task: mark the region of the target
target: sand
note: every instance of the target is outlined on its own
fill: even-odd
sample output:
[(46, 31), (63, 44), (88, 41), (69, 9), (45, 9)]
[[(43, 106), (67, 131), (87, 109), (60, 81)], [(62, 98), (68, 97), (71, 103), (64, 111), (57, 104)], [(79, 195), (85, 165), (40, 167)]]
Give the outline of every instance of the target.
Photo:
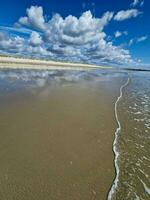
[(76, 70), (91, 69), (101, 68), (106, 69), (111, 69), (111, 67), (106, 67), (94, 65), (86, 64), (74, 63), (60, 62), (52, 61), (40, 60), (32, 59), (22, 58), (8, 57), (0, 56), (0, 69), (5, 69), (9, 68), (12, 69), (63, 69), (68, 70), (72, 69)]
[(119, 89), (124, 81), (123, 78), (115, 77), (114, 78), (106, 76), (94, 81), (78, 81), (78, 83), (61, 81), (56, 83), (55, 81), (40, 88), (33, 88), (28, 86), (24, 91), (9, 92), (0, 95), (0, 155), (1, 159), (0, 172), (0, 195), (2, 199), (29, 200), (27, 199), (46, 200), (100, 200), (105, 200), (115, 175), (114, 164), (114, 157), (112, 147), (115, 132), (117, 125), (114, 113), (114, 106), (119, 94)]

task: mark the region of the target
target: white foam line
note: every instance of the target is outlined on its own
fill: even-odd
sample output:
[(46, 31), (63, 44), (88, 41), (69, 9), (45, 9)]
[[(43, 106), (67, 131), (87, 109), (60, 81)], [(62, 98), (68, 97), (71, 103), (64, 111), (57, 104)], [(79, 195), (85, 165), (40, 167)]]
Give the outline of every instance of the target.
[(121, 131), (121, 125), (118, 117), (117, 110), (118, 104), (121, 99), (123, 95), (123, 88), (125, 88), (128, 84), (130, 80), (129, 76), (127, 80), (120, 88), (120, 96), (118, 97), (116, 102), (115, 103), (115, 116), (118, 126), (115, 133), (115, 138), (113, 144), (113, 151), (115, 155), (114, 164), (115, 164), (116, 176), (113, 183), (111, 188), (108, 194), (108, 198), (106, 199), (111, 200), (112, 200), (113, 195), (117, 187), (119, 178), (119, 168), (118, 163), (119, 153), (117, 149), (118, 136), (120, 131)]

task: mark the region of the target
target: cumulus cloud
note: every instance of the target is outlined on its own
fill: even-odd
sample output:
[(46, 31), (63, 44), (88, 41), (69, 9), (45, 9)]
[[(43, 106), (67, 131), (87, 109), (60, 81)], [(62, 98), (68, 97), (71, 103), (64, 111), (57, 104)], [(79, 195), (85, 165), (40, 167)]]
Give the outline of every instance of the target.
[[(19, 55), (32, 57), (33, 56), (37, 56), (37, 55), (41, 57), (46, 56), (51, 56), (51, 53), (47, 51), (45, 47), (41, 46), (40, 47), (41, 41), (41, 39), (38, 33), (34, 32), (31, 35), (29, 39), (25, 39), (21, 37), (18, 36), (12, 37), (9, 35), (7, 35), (2, 32), (0, 32), (0, 52), (3, 53), (17, 54)], [(36, 37), (32, 37), (35, 36), (36, 34)]]
[(117, 13), (114, 17), (114, 20), (119, 21), (121, 21), (126, 20), (130, 18), (134, 18), (143, 13), (141, 12), (136, 9), (130, 9), (128, 10), (122, 10)]
[(40, 34), (34, 31), (34, 32), (31, 33), (29, 41), (32, 47), (33, 46), (40, 46), (42, 43), (43, 42), (41, 37)]
[(47, 25), (47, 29), (45, 32), (45, 36), (48, 41), (57, 41), (61, 42), (61, 44), (79, 45), (83, 45), (89, 43), (90, 41), (99, 39), (99, 37), (103, 37), (103, 33), (102, 32), (103, 28), (107, 25), (112, 18), (114, 13), (110, 12), (106, 12), (102, 17), (103, 18), (93, 18), (93, 17), (90, 11), (87, 11), (82, 14), (79, 18), (79, 19), (71, 15), (70, 15), (64, 19), (59, 15), (57, 14), (49, 21)]
[(45, 29), (45, 25), (44, 21), (45, 22), (43, 14), (43, 9), (40, 5), (40, 7), (36, 6), (30, 6), (32, 7), (28, 8), (26, 12), (27, 16), (23, 17), (20, 18), (19, 21), (20, 24), (25, 25), (39, 30), (43, 30)]
[(128, 32), (126, 31), (120, 32), (122, 31), (116, 31), (114, 34), (116, 38), (121, 37), (123, 35), (128, 35)]
[(26, 41), (22, 38), (18, 36), (12, 37), (12, 38), (5, 34), (1, 32), (0, 33), (0, 50), (12, 52), (13, 53), (14, 51), (14, 53), (22, 51), (24, 47), (24, 41)]
[[(102, 16), (98, 18), (94, 17), (90, 11), (85, 12), (78, 18), (72, 15), (70, 15), (65, 18), (58, 14), (55, 14), (49, 21), (44, 18), (43, 11), (42, 7), (32, 6), (26, 10), (26, 16), (20, 18), (18, 22), (22, 28), (26, 27), (30, 27), (33, 31), (28, 38), (24, 39), (19, 37), (14, 37), (10, 36), (6, 39), (2, 38), (1, 44), (0, 49), (5, 46), (12, 48), (6, 48), (8, 52), (9, 50), (15, 48), (15, 52), (21, 52), (22, 54), (26, 54), (30, 56), (47, 57), (50, 59), (62, 60), (84, 62), (88, 63), (105, 64), (125, 64), (133, 62), (129, 51), (124, 49), (119, 46), (116, 46), (111, 42), (107, 40), (107, 35), (105, 32), (105, 27), (110, 23), (114, 16), (114, 12), (105, 12)], [(2, 43), (6, 43), (9, 41), (10, 44), (4, 45)], [(126, 34), (124, 31), (120, 34)]]
[(47, 51), (44, 47), (40, 46), (34, 46), (36, 47), (30, 46), (28, 46), (27, 51), (28, 54), (29, 52), (32, 57), (36, 56), (34, 57), (38, 56), (37, 55), (41, 57), (49, 56), (53, 55), (51, 53)]
[(82, 14), (79, 18), (73, 17), (75, 16), (70, 15), (64, 19), (60, 15), (56, 14), (49, 22), (45, 34), (45, 39), (49, 44), (48, 50), (57, 55), (62, 55), (68, 57), (69, 55), (72, 59), (75, 55), (78, 61), (82, 61), (98, 63), (105, 63), (109, 62), (113, 63), (130, 62), (131, 58), (128, 51), (124, 50), (119, 47), (115, 47), (112, 43), (106, 41), (106, 34), (104, 31), (104, 27), (112, 20), (113, 16), (113, 12), (107, 12), (100, 18), (94, 18), (89, 10)]

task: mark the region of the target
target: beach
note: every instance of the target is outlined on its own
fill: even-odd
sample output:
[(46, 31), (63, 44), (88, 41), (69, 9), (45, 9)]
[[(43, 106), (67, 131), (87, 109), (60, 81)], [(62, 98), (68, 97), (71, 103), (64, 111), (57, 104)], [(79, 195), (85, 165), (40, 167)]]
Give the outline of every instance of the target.
[(115, 103), (119, 94), (119, 89), (126, 79), (126, 76), (110, 74), (106, 72), (89, 72), (81, 72), (83, 73), (56, 71), (52, 72), (22, 71), (9, 71), (3, 70), (1, 73), (1, 79), (3, 82), (0, 87), (0, 121), (1, 125), (0, 144), (0, 152), (1, 160), (0, 173), (1, 185), (0, 194), (3, 199), (11, 199), (12, 195), (15, 200), (40, 199), (62, 199), (66, 200), (93, 199), (106, 199), (115, 175), (114, 158), (112, 147), (115, 135), (114, 135), (117, 125), (115, 117), (114, 108)]
[(87, 64), (78, 63), (60, 62), (38, 59), (21, 58), (13, 57), (4, 56), (0, 56), (0, 69), (36, 69), (40, 70), (41, 69), (52, 69), (50, 70), (61, 69), (59, 70), (63, 69), (67, 70), (74, 69), (72, 70), (94, 69), (98, 68), (105, 69), (112, 69), (111, 67), (107, 67), (95, 65)]
[(108, 2), (103, 0), (95, 1), (78, 0), (74, 2), (67, 0), (28, 1), (6, 0), (0, 4), (0, 200), (150, 200), (150, 54), (150, 24), (149, 15), (150, 1), (138, 0), (119, 1), (115, 4), (113, 0)]
[(77, 200), (84, 199), (88, 200), (123, 199), (149, 199), (149, 147), (149, 107), (149, 86), (150, 80), (149, 75), (145, 72), (127, 72), (104, 70), (66, 70), (0, 69), (0, 155), (1, 159), (0, 172), (0, 196), (4, 199), (12, 199), (12, 196), (15, 200), (42, 199), (47, 200), (52, 199)]

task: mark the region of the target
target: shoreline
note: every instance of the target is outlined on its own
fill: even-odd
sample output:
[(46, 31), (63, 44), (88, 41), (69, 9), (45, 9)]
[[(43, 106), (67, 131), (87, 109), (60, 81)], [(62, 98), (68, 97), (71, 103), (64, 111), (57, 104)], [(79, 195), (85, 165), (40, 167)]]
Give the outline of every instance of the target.
[(112, 183), (110, 190), (108, 192), (107, 200), (112, 200), (113, 194), (114, 194), (118, 184), (119, 176), (119, 171), (120, 173), (118, 164), (119, 152), (118, 153), (116, 145), (117, 143), (118, 135), (121, 133), (119, 133), (121, 130), (121, 124), (118, 117), (118, 111), (117, 113), (118, 104), (122, 98), (123, 96), (123, 90), (129, 83), (130, 79), (129, 75), (128, 78), (126, 82), (120, 87), (120, 94), (117, 99), (115, 103), (115, 116), (118, 126), (116, 129), (115, 134), (115, 138), (113, 144), (114, 160), (115, 173), (115, 177)]
[(51, 61), (32, 59), (24, 58), (20, 58), (10, 57), (0, 56), (0, 69), (36, 69), (41, 70), (43, 69), (52, 70), (50, 69), (55, 70), (55, 69), (62, 70), (60, 69), (69, 70), (81, 70), (102, 69), (112, 69), (112, 67), (108, 67), (95, 65), (75, 63), (61, 62)]

